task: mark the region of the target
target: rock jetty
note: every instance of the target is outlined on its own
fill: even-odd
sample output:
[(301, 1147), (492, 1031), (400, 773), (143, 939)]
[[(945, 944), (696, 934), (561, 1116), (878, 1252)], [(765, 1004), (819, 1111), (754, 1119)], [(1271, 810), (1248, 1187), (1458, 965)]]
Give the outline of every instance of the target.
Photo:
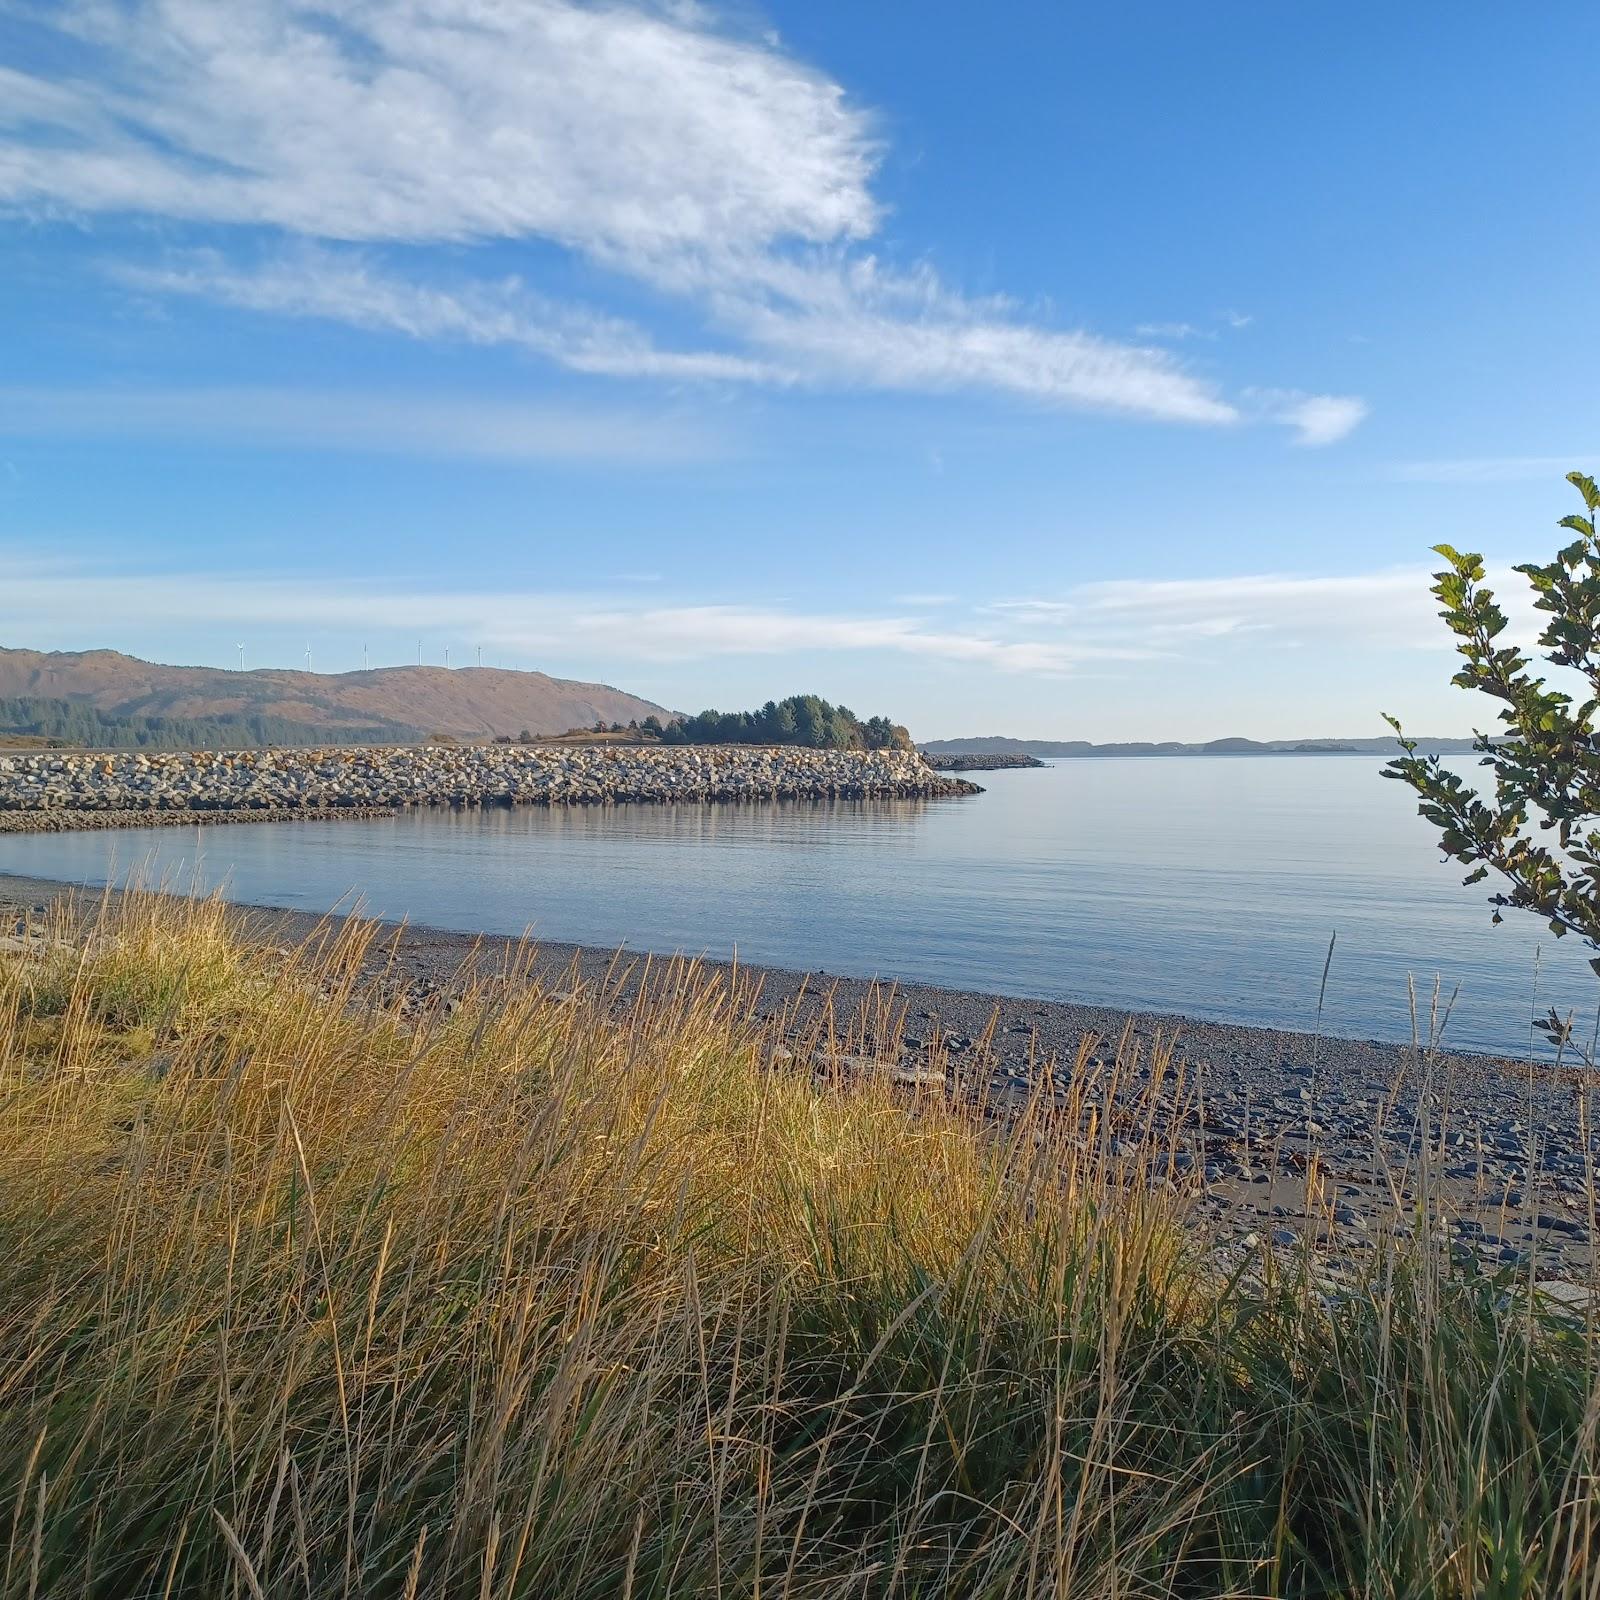
[(843, 798), (934, 798), (981, 792), (973, 784), (937, 775), (916, 752), (754, 747), (421, 746), (170, 753), (0, 753), (0, 830), (60, 829), (82, 816), (87, 826), (146, 825), (168, 813), (213, 814), (217, 820), (247, 820), (343, 813), (369, 814), (412, 806), (607, 805), (621, 803), (700, 804)]
[(978, 753), (925, 753), (924, 758), (930, 767), (939, 772), (982, 771), (1033, 768), (1042, 768), (1048, 763), (1028, 753), (994, 752)]

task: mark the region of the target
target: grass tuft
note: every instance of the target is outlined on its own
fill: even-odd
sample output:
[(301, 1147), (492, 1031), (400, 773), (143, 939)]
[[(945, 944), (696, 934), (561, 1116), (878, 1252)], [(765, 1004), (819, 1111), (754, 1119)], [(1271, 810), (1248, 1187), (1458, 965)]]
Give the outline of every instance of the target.
[(1597, 1592), (1597, 1375), (1593, 1329), (1555, 1314), (1514, 1279), (1469, 1276), (1428, 1240), (1387, 1240), (1355, 1289), (1332, 1295), (1291, 1258), (1225, 1279), (1182, 1195), (1126, 1182), (1137, 1115), (1109, 1137), (1107, 1078), (1132, 1071), (1131, 1041), (1101, 1075), (1085, 1056), (1070, 1096), (1001, 1116), (870, 1073), (822, 1079), (780, 1064), (745, 995), (680, 964), (661, 967), (636, 1001), (602, 989), (553, 992), (529, 980), (522, 958), (470, 983), (461, 1005), (414, 1013), (357, 985), (373, 930), (354, 922), (287, 953), (253, 940), (218, 904), (133, 895), (103, 908), (94, 928), (0, 960), (0, 1512), (9, 1519), (0, 1595), (753, 1597), (1590, 1596)]

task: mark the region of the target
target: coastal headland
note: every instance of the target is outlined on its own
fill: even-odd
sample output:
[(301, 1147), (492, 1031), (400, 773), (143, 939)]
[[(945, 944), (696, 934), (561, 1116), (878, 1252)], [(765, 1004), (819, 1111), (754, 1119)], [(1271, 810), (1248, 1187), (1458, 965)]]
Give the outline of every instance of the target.
[(146, 826), (172, 815), (227, 821), (378, 815), (411, 806), (607, 805), (621, 803), (717, 804), (820, 799), (939, 798), (978, 794), (978, 786), (934, 772), (915, 751), (861, 751), (749, 746), (509, 746), (480, 744), (197, 752), (0, 753), (0, 831), (53, 831), (72, 826)]

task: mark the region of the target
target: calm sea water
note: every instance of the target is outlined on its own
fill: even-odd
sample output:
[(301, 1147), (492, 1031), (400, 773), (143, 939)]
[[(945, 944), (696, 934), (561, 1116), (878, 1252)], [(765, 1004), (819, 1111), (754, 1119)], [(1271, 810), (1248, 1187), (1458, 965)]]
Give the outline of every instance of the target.
[(1600, 988), (1572, 939), (1559, 946), (1530, 918), (1491, 927), (1483, 886), (1464, 890), (1401, 786), (1380, 778), (1378, 760), (1353, 757), (1196, 758), (1064, 761), (1045, 769), (979, 774), (987, 793), (962, 801), (414, 813), (375, 823), (293, 824), (0, 838), (0, 871), (98, 884), (128, 875), (195, 874), (240, 901), (321, 911), (355, 899), (378, 917), (644, 950), (730, 954), (761, 964), (911, 978), (945, 985), (1297, 1028), (1313, 1027), (1329, 936), (1338, 934), (1322, 1021), (1326, 1031), (1361, 1037), (1410, 1038), (1408, 975), (1426, 1002), (1436, 979), (1459, 992), (1445, 1037), (1459, 1048), (1527, 1050), (1534, 998), (1594, 1014)]

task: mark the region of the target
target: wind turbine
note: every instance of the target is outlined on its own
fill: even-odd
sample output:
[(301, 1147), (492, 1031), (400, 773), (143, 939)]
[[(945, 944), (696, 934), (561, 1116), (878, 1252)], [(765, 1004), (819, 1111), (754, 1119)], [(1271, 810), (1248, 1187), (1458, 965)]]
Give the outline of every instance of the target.
[(444, 664), (447, 670), (450, 665), (450, 648), (447, 644), (444, 648)]
[(312, 649), (309, 641), (305, 651), (306, 670), (308, 673), (312, 672)]
[(245, 669), (245, 646), (243, 642), (237, 642), (236, 647), (238, 655), (238, 668), (242, 673)]
[(363, 671), (369, 670), (369, 656), (368, 647), (365, 643), (363, 646)]
[(481, 644), (476, 647), (477, 668), (481, 670), (483, 665), (483, 650)]

